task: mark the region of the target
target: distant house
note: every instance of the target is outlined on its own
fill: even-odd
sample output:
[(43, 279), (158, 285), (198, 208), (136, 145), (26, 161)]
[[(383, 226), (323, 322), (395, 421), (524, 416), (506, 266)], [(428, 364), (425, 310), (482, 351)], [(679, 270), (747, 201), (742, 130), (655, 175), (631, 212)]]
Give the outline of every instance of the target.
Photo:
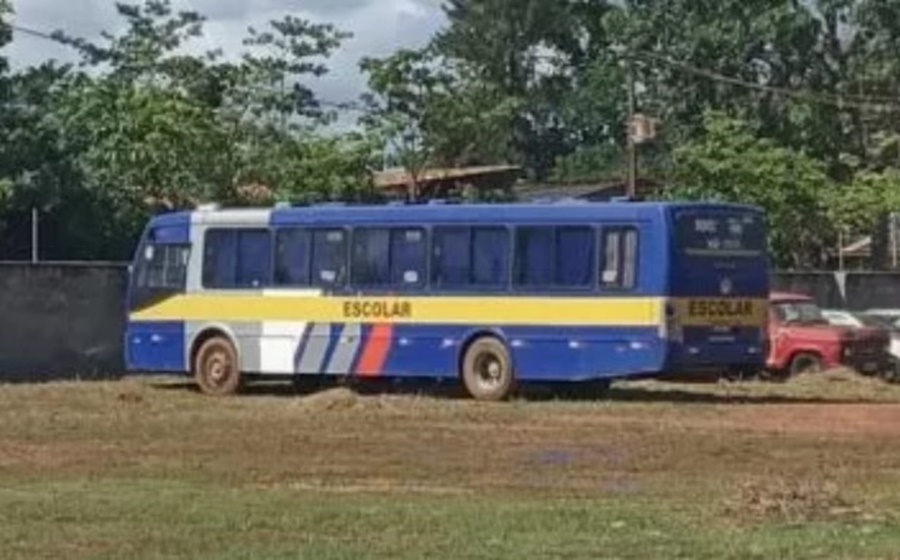
[(424, 200), (474, 197), (492, 191), (509, 194), (521, 173), (521, 168), (509, 165), (497, 165), (460, 168), (432, 168), (423, 170), (414, 176), (404, 169), (394, 169), (374, 173), (374, 184), (376, 189), (384, 193), (388, 198), (406, 200)]
[[(595, 202), (603, 202), (627, 195), (627, 182), (623, 180), (612, 180), (612, 181), (584, 184), (521, 184), (514, 189), (517, 199), (524, 201), (532, 201), (546, 199), (570, 198)], [(655, 180), (646, 178), (639, 178), (635, 184), (636, 196), (646, 198), (657, 194), (663, 189), (663, 184)]]

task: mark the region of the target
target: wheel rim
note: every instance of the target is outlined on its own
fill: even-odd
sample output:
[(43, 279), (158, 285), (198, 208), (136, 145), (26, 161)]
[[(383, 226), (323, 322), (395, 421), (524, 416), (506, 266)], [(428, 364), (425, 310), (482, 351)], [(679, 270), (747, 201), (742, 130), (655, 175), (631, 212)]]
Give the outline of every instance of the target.
[(219, 346), (208, 350), (202, 363), (202, 369), (204, 381), (208, 386), (216, 389), (220, 389), (228, 384), (231, 380), (234, 374), (234, 364), (229, 352)]
[(475, 380), (481, 390), (486, 391), (492, 391), (501, 387), (504, 382), (504, 368), (502, 360), (496, 354), (489, 352), (482, 352), (476, 357), (473, 368), (475, 375)]

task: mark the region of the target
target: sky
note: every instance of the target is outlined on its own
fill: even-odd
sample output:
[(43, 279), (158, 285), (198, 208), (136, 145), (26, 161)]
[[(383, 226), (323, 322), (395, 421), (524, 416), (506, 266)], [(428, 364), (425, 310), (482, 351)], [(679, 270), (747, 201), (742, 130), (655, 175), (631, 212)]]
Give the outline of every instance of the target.
[[(384, 56), (399, 48), (423, 46), (445, 22), (439, 0), (172, 0), (174, 8), (194, 10), (207, 17), (206, 35), (195, 47), (201, 50), (220, 48), (226, 53), (232, 53), (239, 49), (248, 26), (262, 27), (269, 21), (289, 14), (319, 22), (328, 22), (354, 34), (329, 61), (330, 74), (310, 84), (321, 99), (331, 102), (355, 101), (365, 89), (365, 77), (359, 72), (358, 63), (363, 56)], [(102, 31), (115, 31), (119, 22), (115, 14), (115, 0), (13, 0), (15, 24), (47, 32), (62, 28), (70, 34), (90, 39), (98, 38)], [(71, 60), (68, 50), (49, 41), (17, 33), (12, 44), (3, 50), (14, 67), (30, 65), (49, 59)]]

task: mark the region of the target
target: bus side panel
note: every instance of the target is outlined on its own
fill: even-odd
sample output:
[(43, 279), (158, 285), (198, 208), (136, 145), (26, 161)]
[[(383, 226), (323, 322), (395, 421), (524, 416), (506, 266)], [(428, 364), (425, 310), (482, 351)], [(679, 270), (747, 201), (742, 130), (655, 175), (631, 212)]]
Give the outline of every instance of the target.
[[(362, 376), (423, 377), (457, 378), (465, 343), (480, 333), (499, 337), (509, 347), (518, 379), (529, 381), (574, 381), (658, 371), (663, 366), (665, 346), (658, 336), (658, 329), (647, 327), (634, 328), (560, 327), (508, 327), (496, 329), (430, 325), (420, 326), (397, 325), (366, 329), (374, 333), (380, 328), (389, 333), (388, 338), (368, 336), (358, 355), (355, 373)], [(381, 344), (386, 348), (386, 360), (374, 369), (366, 355), (371, 353), (370, 349)]]
[(130, 371), (145, 372), (177, 373), (187, 371), (185, 360), (185, 326), (183, 322), (134, 322), (130, 324), (128, 331), (127, 360), (127, 366)]
[[(357, 365), (357, 373), (363, 376), (373, 375), (372, 360), (365, 358), (366, 354), (371, 355), (376, 345), (383, 344), (388, 348), (383, 367), (383, 375), (399, 377), (432, 377), (449, 379), (458, 377), (460, 346), (473, 331), (471, 327), (440, 325), (393, 325), (372, 328), (373, 334), (380, 330), (383, 338), (369, 337)], [(388, 334), (389, 340), (383, 339)]]
[(538, 381), (576, 381), (633, 375), (657, 371), (663, 367), (666, 349), (656, 327), (587, 327), (583, 328), (513, 328), (507, 330), (518, 379)]

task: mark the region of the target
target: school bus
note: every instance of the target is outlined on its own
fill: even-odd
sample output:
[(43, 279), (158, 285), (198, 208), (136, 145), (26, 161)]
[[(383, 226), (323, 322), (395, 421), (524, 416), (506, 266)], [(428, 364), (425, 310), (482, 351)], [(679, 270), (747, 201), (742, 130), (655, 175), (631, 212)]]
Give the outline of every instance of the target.
[(457, 204), (362, 206), (322, 206), (222, 209), (215, 206), (161, 215), (149, 221), (133, 260), (128, 293), (127, 362), (130, 371), (192, 375), (203, 391), (214, 396), (235, 393), (253, 376), (352, 376), (360, 378), (435, 378), (460, 381), (475, 399), (504, 400), (519, 382), (596, 382), (602, 386), (615, 379), (701, 371), (758, 371), (764, 367), (769, 278), (765, 215), (759, 208), (734, 204), (620, 201), (607, 203)]

